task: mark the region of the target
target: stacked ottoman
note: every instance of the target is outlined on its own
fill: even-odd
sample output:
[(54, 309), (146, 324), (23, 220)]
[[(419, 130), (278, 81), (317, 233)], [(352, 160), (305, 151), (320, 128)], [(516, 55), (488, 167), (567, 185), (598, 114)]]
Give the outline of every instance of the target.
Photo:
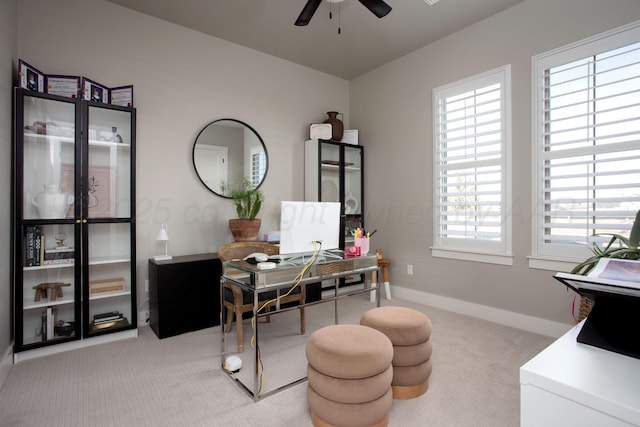
[(432, 369), (432, 363), (430, 359), (432, 351), (432, 345), (430, 338), (432, 327), (430, 319), (423, 313), (403, 307), (388, 306), (371, 309), (365, 312), (361, 318), (360, 324), (376, 329), (385, 334), (393, 344), (393, 374), (392, 387), (394, 399), (408, 399), (420, 396), (428, 390), (428, 382)]
[(393, 376), (393, 347), (391, 341), (382, 333), (369, 327), (358, 325), (332, 325), (318, 330), (309, 337), (306, 346), (308, 365), (307, 375), (308, 379), (307, 396), (314, 427), (340, 426), (345, 427), (386, 426), (393, 399), (391, 384)]

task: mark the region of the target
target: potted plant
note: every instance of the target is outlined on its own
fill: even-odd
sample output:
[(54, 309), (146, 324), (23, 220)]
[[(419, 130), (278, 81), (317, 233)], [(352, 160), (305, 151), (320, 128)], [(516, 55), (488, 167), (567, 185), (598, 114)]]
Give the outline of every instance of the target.
[[(596, 234), (593, 236), (611, 236), (608, 242), (605, 246), (601, 247), (595, 242), (591, 248), (594, 255), (590, 257), (572, 269), (571, 274), (587, 275), (597, 264), (603, 258), (612, 258), (632, 260), (640, 260), (640, 211), (638, 211), (628, 238), (618, 234)], [(579, 321), (588, 315), (593, 305), (593, 301), (583, 296), (580, 303), (580, 314)]]
[(253, 241), (257, 240), (258, 235), (261, 223), (260, 219), (256, 217), (260, 211), (264, 195), (262, 191), (257, 188), (245, 177), (237, 186), (231, 186), (225, 183), (221, 185), (222, 194), (233, 200), (237, 218), (229, 220), (229, 226), (235, 241)]

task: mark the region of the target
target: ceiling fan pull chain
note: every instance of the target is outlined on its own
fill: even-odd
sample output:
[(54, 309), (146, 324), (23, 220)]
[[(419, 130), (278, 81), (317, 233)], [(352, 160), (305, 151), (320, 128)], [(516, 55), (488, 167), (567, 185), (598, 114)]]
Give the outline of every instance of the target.
[(340, 16), (340, 12), (341, 8), (340, 7), (340, 3), (338, 3), (338, 34), (341, 34), (341, 29)]

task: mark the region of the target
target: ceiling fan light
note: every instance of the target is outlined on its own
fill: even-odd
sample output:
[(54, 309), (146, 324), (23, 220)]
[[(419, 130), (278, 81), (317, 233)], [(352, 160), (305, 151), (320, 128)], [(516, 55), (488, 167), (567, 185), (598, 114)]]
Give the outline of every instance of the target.
[(431, 6), (438, 2), (440, 0), (423, 0), (424, 2), (430, 6)]

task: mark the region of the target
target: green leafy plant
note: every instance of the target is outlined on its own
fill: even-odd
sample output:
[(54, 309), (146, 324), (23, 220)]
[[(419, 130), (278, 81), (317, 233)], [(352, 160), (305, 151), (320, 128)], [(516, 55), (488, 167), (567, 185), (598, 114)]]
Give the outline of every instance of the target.
[(595, 242), (591, 248), (594, 255), (577, 265), (571, 272), (574, 274), (586, 275), (593, 269), (600, 259), (605, 258), (613, 258), (633, 260), (640, 260), (640, 249), (638, 246), (640, 242), (640, 211), (638, 211), (631, 230), (629, 238), (623, 236), (618, 234), (596, 234), (596, 236), (612, 236), (605, 246), (601, 247)]
[(221, 184), (221, 190), (223, 195), (232, 199), (233, 201), (237, 216), (240, 219), (254, 220), (260, 211), (264, 196), (262, 191), (257, 188), (245, 177), (238, 185), (232, 186), (226, 183)]

